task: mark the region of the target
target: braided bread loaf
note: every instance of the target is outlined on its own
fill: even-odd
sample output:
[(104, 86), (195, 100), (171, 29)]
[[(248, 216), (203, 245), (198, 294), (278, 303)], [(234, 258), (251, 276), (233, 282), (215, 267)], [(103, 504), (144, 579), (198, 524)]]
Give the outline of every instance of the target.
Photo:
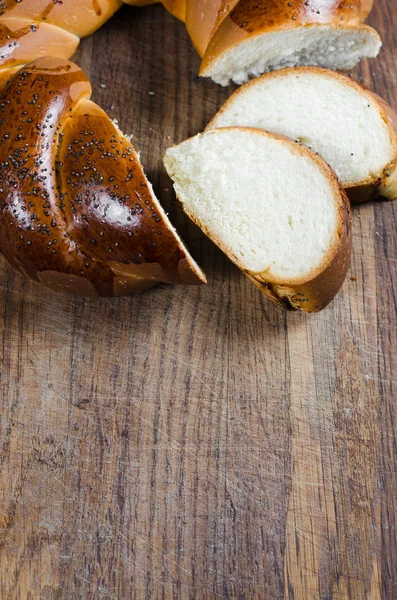
[[(381, 44), (379, 36), (372, 28), (362, 24), (370, 11), (374, 0), (292, 0), (288, 2), (283, 0), (162, 0), (162, 4), (173, 14), (184, 21), (194, 45), (202, 57), (201, 75), (212, 77), (217, 83), (226, 84), (231, 80), (241, 84), (252, 76), (286, 66), (311, 65), (343, 70), (351, 69), (362, 57), (375, 57), (379, 51)], [(122, 4), (121, 0), (69, 0), (65, 2), (42, 0), (3, 0), (0, 4), (0, 69), (22, 65), (44, 55), (50, 55), (66, 59), (70, 58), (78, 46), (80, 38), (89, 35), (103, 24)], [(129, 4), (137, 6), (152, 4), (155, 0), (124, 0)]]
[[(12, 264), (32, 278), (54, 289), (96, 295), (124, 295), (149, 287), (158, 281), (197, 284), (205, 281), (204, 275), (185, 249), (152, 192), (133, 147), (99, 107), (90, 101), (91, 87), (81, 69), (66, 60), (75, 52), (81, 38), (92, 33), (117, 11), (123, 3), (118, 0), (0, 0), (0, 250)], [(290, 64), (317, 64), (339, 68), (350, 68), (363, 56), (375, 56), (381, 44), (376, 32), (362, 23), (371, 8), (372, 0), (352, 0), (347, 4), (338, 0), (234, 0), (161, 0), (166, 9), (185, 22), (192, 41), (203, 58), (201, 74), (221, 83), (245, 81), (249, 76)], [(153, 4), (154, 0), (124, 0), (133, 5)]]
[(205, 277), (182, 244), (155, 197), (133, 147), (99, 107), (90, 101), (91, 87), (82, 70), (74, 64), (55, 57), (37, 59), (16, 73), (2, 92), (0, 108), (0, 249), (11, 264), (30, 277), (53, 289), (87, 295), (120, 296), (146, 289), (158, 282), (194, 284), (205, 282)]

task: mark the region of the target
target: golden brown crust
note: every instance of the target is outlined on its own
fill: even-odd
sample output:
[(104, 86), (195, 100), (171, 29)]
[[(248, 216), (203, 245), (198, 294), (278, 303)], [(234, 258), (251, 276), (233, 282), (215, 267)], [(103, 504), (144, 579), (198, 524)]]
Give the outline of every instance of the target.
[[(352, 238), (352, 221), (350, 204), (346, 194), (339, 182), (335, 173), (324, 160), (301, 143), (296, 142), (285, 136), (251, 128), (230, 127), (221, 129), (237, 129), (250, 130), (255, 133), (276, 139), (287, 145), (291, 151), (306, 155), (318, 166), (332, 185), (338, 212), (338, 224), (334, 242), (322, 263), (308, 277), (298, 279), (281, 281), (269, 276), (268, 272), (258, 273), (252, 272), (245, 269), (239, 258), (234, 255), (233, 251), (218, 238), (192, 213), (183, 205), (184, 210), (189, 217), (242, 271), (263, 293), (276, 303), (290, 310), (301, 310), (307, 312), (318, 312), (329, 304), (343, 285), (350, 265)], [(222, 131), (219, 129), (212, 132)]]
[(383, 171), (380, 177), (365, 184), (350, 187), (346, 188), (346, 192), (352, 204), (363, 204), (371, 201), (382, 200), (397, 200), (397, 157), (387, 165)]
[(367, 17), (368, 13), (361, 0), (353, 0), (345, 3), (338, 0), (291, 0), (287, 3), (283, 0), (267, 0), (261, 4), (255, 0), (240, 0), (229, 13), (228, 17), (234, 25), (242, 29), (249, 34), (253, 33), (259, 29), (266, 30), (270, 28), (278, 30), (295, 26), (294, 21), (298, 22), (300, 27), (312, 24), (325, 24), (332, 23), (336, 25), (352, 25), (360, 23)]
[[(122, 0), (69, 0), (63, 2), (43, 0), (0, 0), (0, 85), (6, 76), (2, 70), (19, 65), (23, 65), (43, 56), (54, 56), (58, 58), (68, 59), (74, 54), (81, 38), (91, 34), (112, 16), (122, 5)], [(185, 16), (185, 0), (163, 0), (164, 7), (177, 17), (184, 20)], [(153, 3), (153, 0), (126, 0), (127, 3), (140, 6)]]
[(205, 277), (186, 251), (168, 222), (150, 188), (133, 147), (118, 131), (103, 111), (88, 99), (91, 93), (91, 87), (83, 72), (72, 63), (52, 58), (38, 60), (19, 71), (6, 86), (1, 97), (0, 192), (0, 250), (13, 265), (33, 279), (40, 281), (52, 289), (108, 296), (146, 289), (158, 281), (193, 284), (205, 282)]
[(0, 0), (0, 20), (2, 21), (6, 18), (17, 18), (26, 19), (31, 22), (44, 22), (56, 26), (72, 33), (81, 38), (92, 33), (111, 17), (122, 4), (121, 0), (69, 0), (62, 2), (57, 2), (45, 0)]
[(370, 102), (377, 105), (380, 114), (388, 129), (394, 157), (384, 168), (381, 173), (371, 175), (365, 180), (350, 185), (348, 182), (344, 182), (346, 192), (351, 203), (359, 204), (374, 200), (380, 197), (390, 200), (397, 199), (397, 115), (393, 110), (384, 100), (348, 75), (327, 69), (316, 67), (291, 67), (265, 74), (247, 83), (235, 91), (228, 99), (208, 125), (206, 131), (217, 127), (216, 123), (218, 116), (227, 111), (229, 107), (237, 98), (245, 93), (251, 86), (255, 86), (264, 80), (273, 79), (308, 73), (316, 74), (336, 80), (342, 84), (350, 87), (367, 97)]
[(68, 59), (75, 51), (79, 43), (79, 38), (73, 34), (67, 31), (46, 23), (35, 22), (30, 20), (18, 18), (3, 18), (0, 22), (0, 71), (25, 64), (45, 55), (54, 56), (58, 58)]
[(226, 17), (239, 0), (187, 0), (186, 5), (186, 27), (192, 42), (201, 57), (203, 57), (210, 41), (217, 28)]
[(1, 91), (12, 78), (19, 70), (21, 66), (16, 67), (0, 70), (0, 93), (2, 92)]
[(167, 10), (176, 17), (182, 21), (185, 21), (186, 15), (186, 0), (162, 0), (162, 3)]
[(334, 27), (343, 28), (359, 26), (364, 27), (369, 31), (374, 32), (372, 28), (361, 26), (361, 24), (367, 16), (372, 6), (372, 2), (357, 0), (350, 2), (340, 2), (340, 0), (292, 0), (288, 3), (283, 0), (267, 0), (261, 4), (254, 0), (240, 0), (219, 24), (215, 24), (211, 38), (206, 46), (200, 73), (205, 76), (206, 71), (215, 60), (224, 52), (235, 45), (259, 34), (296, 29), (302, 27), (328, 25)]
[(26, 64), (43, 56), (53, 56), (58, 58), (67, 59), (73, 55), (79, 44), (80, 38), (92, 33), (114, 14), (122, 4), (121, 0), (68, 0), (67, 2), (42, 0), (0, 0), (0, 90), (11, 73), (6, 71)]

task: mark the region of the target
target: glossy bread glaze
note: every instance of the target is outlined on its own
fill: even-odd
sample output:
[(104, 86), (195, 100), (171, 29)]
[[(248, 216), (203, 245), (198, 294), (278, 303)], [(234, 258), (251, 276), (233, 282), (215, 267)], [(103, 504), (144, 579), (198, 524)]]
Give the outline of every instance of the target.
[(0, 3), (0, 21), (12, 18), (20, 18), (29, 20), (31, 22), (42, 22), (56, 26), (76, 35), (81, 38), (91, 34), (110, 18), (122, 4), (121, 0), (68, 0), (62, 2), (58, 1), (38, 0), (2, 0)]
[(2, 0), (0, 4), (0, 82), (6, 76), (2, 71), (9, 68), (23, 65), (43, 56), (54, 56), (58, 58), (68, 59), (75, 53), (81, 38), (92, 33), (108, 20), (121, 5), (121, 0), (69, 0), (65, 2), (49, 2), (45, 0)]
[(42, 56), (48, 55), (60, 58), (68, 59), (76, 50), (80, 41), (78, 37), (64, 30), (50, 24), (38, 22), (37, 24), (28, 20), (19, 18), (9, 18), (0, 21), (0, 77), (4, 70), (18, 66), (22, 66)]
[(236, 5), (239, 0), (187, 0), (186, 13), (186, 27), (190, 37), (196, 49), (202, 58), (216, 29), (224, 19)]
[(8, 76), (3, 70), (23, 65), (43, 56), (53, 56), (58, 58), (67, 59), (73, 55), (79, 44), (80, 38), (91, 34), (110, 18), (122, 4), (121, 0), (68, 0), (64, 2), (60, 1), (34, 0), (0, 0), (0, 84)]
[[(79, 45), (80, 39), (91, 34), (108, 20), (123, 4), (122, 0), (74, 0), (60, 1), (36, 0), (0, 0), (0, 86), (6, 75), (2, 71), (9, 68), (23, 65), (43, 56), (54, 56), (58, 58), (69, 59), (74, 53)], [(163, 0), (163, 4), (168, 11), (181, 20), (185, 19), (185, 0)], [(138, 6), (153, 4), (153, 0), (125, 0), (125, 3)]]
[(186, 251), (170, 225), (152, 192), (133, 147), (119, 132), (102, 110), (89, 100), (91, 87), (83, 72), (72, 63), (52, 58), (38, 60), (16, 73), (1, 94), (0, 197), (0, 250), (14, 266), (32, 278), (54, 289), (90, 295), (123, 295), (149, 287), (159, 281), (192, 284), (204, 282), (205, 278)]

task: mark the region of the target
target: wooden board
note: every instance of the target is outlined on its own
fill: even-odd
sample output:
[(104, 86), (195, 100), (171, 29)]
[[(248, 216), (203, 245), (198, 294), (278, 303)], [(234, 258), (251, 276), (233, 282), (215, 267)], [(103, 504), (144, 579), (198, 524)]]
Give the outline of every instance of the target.
[[(397, 260), (396, 203), (371, 204), (354, 210), (354, 248), (351, 276), (333, 304), (320, 315), (287, 314), (267, 301), (235, 267), (181, 214), (160, 161), (166, 147), (202, 129), (231, 91), (196, 77), (199, 61), (182, 26), (158, 6), (142, 10), (125, 8), (95, 35), (84, 41), (76, 58), (93, 81), (95, 100), (132, 133), (157, 192), (196, 257), (208, 274), (208, 286), (197, 289), (162, 285), (136, 298), (98, 301), (55, 295), (33, 284), (1, 262), (0, 561), (0, 598), (6, 600), (133, 599), (386, 600), (397, 599), (397, 544), (396, 535), (397, 485), (396, 300)], [(380, 59), (362, 65), (356, 74), (397, 108), (397, 24), (394, 0), (377, 0), (371, 19), (385, 41)]]

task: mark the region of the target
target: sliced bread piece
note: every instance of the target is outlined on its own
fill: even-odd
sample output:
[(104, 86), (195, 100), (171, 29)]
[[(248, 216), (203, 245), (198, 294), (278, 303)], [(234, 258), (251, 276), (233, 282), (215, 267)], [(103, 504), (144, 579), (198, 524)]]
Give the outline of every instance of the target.
[[(255, 0), (186, 0), (186, 27), (192, 41), (202, 58), (218, 28), (226, 21), (225, 31), (230, 31), (232, 23), (236, 38), (248, 37), (251, 33), (265, 29), (272, 31), (287, 29), (293, 27), (301, 28), (314, 23), (323, 24), (350, 25), (356, 25), (364, 22), (373, 7), (373, 0), (351, 0), (347, 3), (339, 0), (266, 0), (266, 2)], [(220, 38), (221, 43), (224, 34)]]
[(236, 91), (209, 124), (207, 129), (238, 125), (260, 128), (271, 132), (280, 133), (300, 141), (324, 158), (334, 169), (346, 189), (351, 202), (364, 202), (379, 196), (394, 200), (397, 196), (397, 116), (383, 100), (348, 76), (328, 70), (311, 67), (300, 67), (284, 69), (264, 76), (250, 82)]
[(232, 81), (240, 85), (264, 73), (287, 67), (309, 65), (344, 71), (351, 70), (362, 58), (373, 58), (377, 56), (382, 45), (378, 33), (372, 28), (366, 25), (329, 24), (309, 23), (301, 26), (296, 19), (281, 24), (283, 28), (277, 28), (272, 24), (266, 27), (253, 25), (251, 29), (239, 27), (228, 18), (220, 26), (213, 37), (204, 56), (199, 75), (212, 78), (216, 83), (227, 85)]
[(287, 138), (256, 129), (235, 127), (214, 130), (198, 135), (168, 150), (163, 163), (173, 181), (176, 193), (188, 215), (267, 296), (288, 309), (299, 309), (309, 312), (319, 311), (329, 303), (343, 284), (350, 263), (351, 241), (351, 220), (349, 203), (333, 171), (323, 160), (304, 146)]

